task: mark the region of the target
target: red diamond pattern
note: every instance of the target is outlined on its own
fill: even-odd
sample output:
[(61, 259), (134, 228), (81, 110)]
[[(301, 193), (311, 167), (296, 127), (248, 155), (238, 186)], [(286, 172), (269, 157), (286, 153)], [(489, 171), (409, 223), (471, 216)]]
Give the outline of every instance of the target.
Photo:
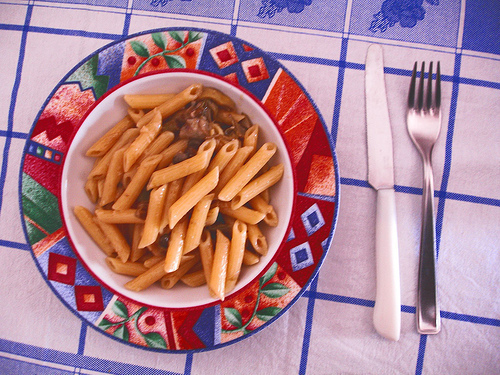
[(214, 60), (217, 64), (220, 70), (227, 67), (238, 62), (239, 60), (236, 52), (232, 43), (233, 42), (227, 42), (211, 49), (210, 50), (211, 55)]
[(54, 281), (70, 285), (74, 285), (75, 281), (76, 267), (76, 259), (66, 256), (54, 253), (49, 253), (48, 270), (48, 279)]
[(243, 61), (241, 64), (247, 80), (250, 84), (251, 83), (259, 81), (270, 78), (263, 59), (261, 58), (256, 58), (249, 60)]
[(102, 292), (100, 286), (91, 286), (75, 285), (75, 297), (77, 309), (79, 311), (101, 311), (104, 309), (103, 304)]

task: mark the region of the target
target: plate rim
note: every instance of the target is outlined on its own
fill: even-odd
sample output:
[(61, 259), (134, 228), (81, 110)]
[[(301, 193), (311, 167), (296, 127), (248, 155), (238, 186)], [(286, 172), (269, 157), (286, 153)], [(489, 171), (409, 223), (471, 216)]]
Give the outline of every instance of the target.
[[(27, 245), (34, 262), (43, 279), (60, 302), (80, 320), (87, 326), (91, 327), (107, 337), (129, 346), (155, 352), (177, 354), (181, 354), (211, 351), (231, 345), (252, 336), (269, 326), (286, 313), (311, 286), (317, 280), (318, 274), (328, 254), (331, 250), (332, 241), (337, 228), (341, 197), (339, 167), (338, 160), (331, 134), (327, 127), (323, 117), (316, 104), (302, 84), (289, 70), (267, 51), (245, 40), (230, 34), (207, 28), (200, 28), (183, 25), (172, 27), (164, 27), (144, 30), (118, 38), (93, 51), (78, 62), (57, 83), (42, 104), (33, 122), (26, 138), (21, 159), (18, 184), (18, 195), (22, 227)], [(168, 31), (198, 32), (213, 36), (219, 36), (239, 42), (259, 51), (263, 55), (277, 63), (281, 69), (293, 79), (294, 83), (298, 86), (309, 102), (317, 115), (322, 128), (322, 133), (326, 137), (333, 164), (335, 179), (335, 194), (330, 201), (334, 203), (333, 214), (327, 237), (325, 241), (325, 249), (321, 257), (316, 263), (313, 271), (308, 279), (293, 298), (282, 308), (280, 312), (254, 330), (241, 336), (225, 342), (221, 342), (204, 348), (182, 349), (164, 349), (145, 346), (118, 338), (100, 328), (81, 314), (62, 297), (46, 276), (45, 271), (38, 260), (30, 243), (24, 217), (24, 209), (22, 201), (23, 185), (23, 179), (25, 160), (33, 132), (43, 112), (56, 92), (67, 80), (70, 76), (93, 57), (110, 48), (131, 39), (158, 32), (170, 32)], [(110, 305), (104, 307), (103, 314)], [(266, 270), (274, 263), (270, 262)], [(61, 210), (58, 197), (58, 208)], [(292, 211), (292, 216), (298, 213)], [(291, 226), (292, 220), (290, 220), (289, 227)], [(299, 189), (295, 189), (296, 195)], [(258, 98), (259, 103), (263, 102)]]

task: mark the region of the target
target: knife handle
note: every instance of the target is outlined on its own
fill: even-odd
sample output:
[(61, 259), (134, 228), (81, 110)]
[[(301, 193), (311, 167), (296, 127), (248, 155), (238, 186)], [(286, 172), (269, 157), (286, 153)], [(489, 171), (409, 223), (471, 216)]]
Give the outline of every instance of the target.
[(380, 335), (391, 340), (398, 341), (400, 336), (401, 315), (399, 258), (396, 215), (395, 194), (394, 189), (381, 189), (377, 190), (376, 227), (376, 237), (375, 241), (376, 259), (376, 294), (373, 319), (375, 328)]

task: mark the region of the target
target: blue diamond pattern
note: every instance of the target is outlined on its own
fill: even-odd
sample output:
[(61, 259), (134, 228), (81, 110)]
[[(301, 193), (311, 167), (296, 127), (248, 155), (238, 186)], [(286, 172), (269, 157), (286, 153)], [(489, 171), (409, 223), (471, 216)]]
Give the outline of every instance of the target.
[(308, 242), (299, 245), (291, 249), (290, 250), (290, 256), (292, 267), (294, 272), (298, 271), (314, 264), (314, 262), (310, 246)]
[(301, 214), (301, 218), (305, 228), (308, 236), (310, 236), (322, 227), (326, 223), (322, 215), (318, 205), (315, 203), (311, 207)]

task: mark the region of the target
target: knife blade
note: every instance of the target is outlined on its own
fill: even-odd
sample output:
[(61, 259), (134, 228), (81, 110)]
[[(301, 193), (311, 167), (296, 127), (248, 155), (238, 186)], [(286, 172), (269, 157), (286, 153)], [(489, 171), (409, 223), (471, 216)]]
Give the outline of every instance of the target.
[(384, 64), (382, 46), (373, 44), (368, 47), (365, 68), (365, 85), (368, 161), (368, 182), (377, 191), (375, 227), (376, 277), (376, 292), (373, 318), (374, 326), (378, 333), (384, 337), (395, 341), (399, 340), (400, 335), (401, 315), (399, 259), (394, 184), (394, 175), (392, 134), (388, 109), (383, 68)]

